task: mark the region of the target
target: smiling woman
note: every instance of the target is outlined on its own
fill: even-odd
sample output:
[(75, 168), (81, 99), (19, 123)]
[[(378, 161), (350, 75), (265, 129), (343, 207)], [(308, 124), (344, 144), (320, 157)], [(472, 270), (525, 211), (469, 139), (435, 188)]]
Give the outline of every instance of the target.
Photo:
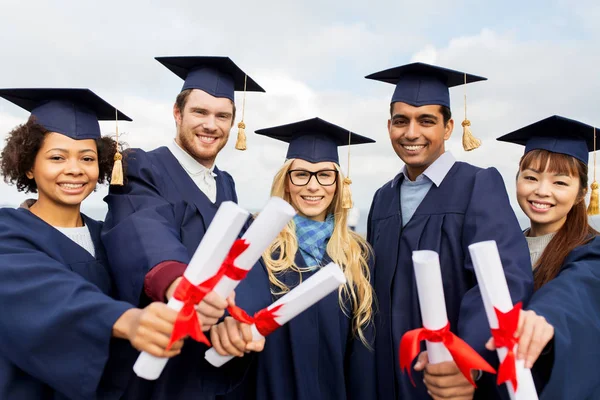
[(27, 200), (19, 209), (6, 208), (0, 209), (0, 304), (7, 305), (0, 314), (0, 392), (0, 398), (33, 398), (40, 399), (73, 398), (84, 399), (101, 398), (118, 399), (125, 390), (136, 353), (134, 348), (162, 357), (171, 357), (178, 354), (183, 342), (179, 342), (167, 352), (166, 347), (177, 313), (161, 303), (154, 303), (142, 310), (122, 301), (115, 300), (113, 283), (107, 267), (105, 250), (100, 241), (101, 223), (90, 218), (80, 212), (81, 203), (95, 188), (97, 183), (109, 180), (113, 158), (119, 160), (116, 143), (111, 139), (101, 137), (98, 119), (130, 119), (87, 89), (0, 89), (0, 96), (32, 112), (29, 120), (9, 133), (1, 154), (0, 169), (5, 181), (16, 185), (18, 190), (38, 194), (38, 198)]

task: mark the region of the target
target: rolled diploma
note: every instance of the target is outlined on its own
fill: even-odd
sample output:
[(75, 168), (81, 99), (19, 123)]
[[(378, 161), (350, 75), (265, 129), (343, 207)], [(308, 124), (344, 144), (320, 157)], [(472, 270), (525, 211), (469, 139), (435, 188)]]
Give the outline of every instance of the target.
[[(250, 245), (247, 249), (237, 257), (235, 264), (239, 269), (249, 270), (253, 267), (280, 232), (296, 213), (294, 209), (289, 203), (278, 197), (271, 197), (264, 208), (250, 226), (242, 237)], [(240, 282), (225, 276), (218, 283), (213, 290), (226, 299)]]
[[(413, 251), (412, 257), (417, 287), (423, 327), (429, 330), (439, 330), (446, 326), (448, 322), (438, 252), (427, 250)], [(447, 361), (453, 361), (453, 358), (446, 348), (443, 343), (433, 343), (426, 340), (426, 346), (428, 353), (428, 359), (431, 364), (436, 364)]]
[[(336, 263), (330, 263), (268, 307), (269, 310), (282, 304), (282, 307), (277, 311), (278, 317), (275, 317), (275, 321), (281, 326), (288, 322), (296, 316), (310, 307), (332, 292), (338, 289), (339, 286), (346, 283), (346, 279), (343, 273)], [(211, 364), (216, 367), (220, 367), (235, 357), (231, 356), (223, 356), (218, 354), (214, 348), (210, 348), (205, 354), (205, 359)], [(252, 325), (253, 340), (258, 340), (264, 338), (256, 329), (255, 325)]]
[[(498, 329), (498, 323), (497, 317), (494, 311), (494, 307), (503, 312), (507, 312), (511, 310), (513, 306), (497, 246), (495, 241), (485, 241), (470, 245), (469, 250), (474, 267), (481, 294), (489, 324), (492, 329)], [(507, 388), (510, 396), (512, 400), (533, 400), (538, 399), (537, 393), (533, 379), (530, 370), (524, 367), (524, 360), (517, 360), (516, 365), (518, 389), (516, 394), (511, 382), (506, 382)], [(497, 349), (497, 353), (501, 363), (509, 352), (505, 347)], [(515, 346), (514, 352), (516, 354), (518, 346)]]
[[(216, 274), (238, 236), (241, 229), (247, 220), (249, 213), (230, 200), (222, 203), (194, 254), (184, 273), (184, 277), (190, 281), (194, 286), (210, 278)], [(168, 358), (161, 358), (142, 352), (139, 356), (133, 368), (137, 376), (149, 380), (157, 380), (166, 365)], [(167, 304), (171, 308), (179, 312), (184, 304), (172, 297)]]

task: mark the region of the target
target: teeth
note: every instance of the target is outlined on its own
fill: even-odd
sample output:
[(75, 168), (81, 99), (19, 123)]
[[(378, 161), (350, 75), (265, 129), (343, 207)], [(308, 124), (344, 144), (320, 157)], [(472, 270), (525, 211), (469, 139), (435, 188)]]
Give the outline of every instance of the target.
[(317, 201), (322, 199), (322, 196), (303, 196), (304, 199), (308, 201)]
[(200, 136), (200, 140), (206, 143), (213, 143), (216, 139), (216, 137), (214, 137)]
[(426, 146), (423, 145), (404, 145), (402, 146), (408, 150), (413, 151), (421, 149)]
[(551, 205), (549, 204), (545, 204), (534, 202), (532, 200), (532, 205), (537, 208), (542, 209), (547, 209), (551, 207)]
[(69, 189), (75, 189), (80, 188), (84, 185), (82, 184), (74, 184), (64, 183), (59, 185), (61, 186), (61, 187)]

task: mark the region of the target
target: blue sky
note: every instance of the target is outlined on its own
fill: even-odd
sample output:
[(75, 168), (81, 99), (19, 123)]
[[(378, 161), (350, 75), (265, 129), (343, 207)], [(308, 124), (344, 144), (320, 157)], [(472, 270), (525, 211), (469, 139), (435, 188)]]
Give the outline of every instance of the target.
[[(600, 127), (598, 108), (600, 51), (600, 5), (592, 1), (431, 1), (273, 1), (267, 0), (215, 2), (182, 1), (104, 1), (100, 3), (69, 1), (14, 1), (2, 0), (0, 19), (0, 87), (88, 87), (134, 118), (134, 123), (120, 125), (130, 146), (151, 149), (168, 143), (175, 136), (171, 105), (181, 86), (181, 81), (152, 59), (158, 55), (228, 55), (267, 90), (266, 94), (248, 94), (246, 117), (249, 149), (243, 153), (233, 150), (233, 139), (217, 160), (217, 164), (235, 177), (242, 206), (256, 210), (266, 202), (272, 177), (285, 157), (285, 146), (253, 134), (256, 129), (318, 116), (379, 141), (375, 145), (356, 146), (352, 153), (353, 191), (358, 208), (368, 209), (374, 191), (401, 170), (402, 163), (391, 149), (385, 128), (392, 86), (362, 78), (372, 72), (414, 61), (423, 61), (488, 77), (489, 81), (468, 86), (469, 114), (474, 134), (484, 140), (481, 149), (465, 154), (460, 145), (463, 88), (450, 91), (457, 127), (446, 146), (457, 158), (481, 166), (498, 168), (504, 177), (510, 197), (514, 198), (514, 174), (522, 149), (512, 145), (496, 143), (494, 138), (521, 126), (557, 113)], [(0, 99), (0, 139), (17, 124), (25, 121), (27, 113)], [(0, 203), (16, 204), (27, 196), (0, 182)], [(83, 204), (87, 207), (101, 207), (105, 188), (101, 188)], [(101, 125), (106, 135), (114, 132), (113, 123)], [(346, 157), (344, 149), (340, 154), (344, 170)]]

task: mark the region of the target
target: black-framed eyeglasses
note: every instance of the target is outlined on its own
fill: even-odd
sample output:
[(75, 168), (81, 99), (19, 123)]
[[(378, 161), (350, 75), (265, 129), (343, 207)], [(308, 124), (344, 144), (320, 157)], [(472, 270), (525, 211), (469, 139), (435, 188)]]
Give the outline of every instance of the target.
[(292, 184), (296, 186), (307, 186), (314, 175), (318, 183), (322, 186), (330, 186), (336, 183), (337, 179), (337, 171), (334, 169), (328, 169), (320, 170), (315, 172), (299, 169), (288, 171), (288, 175)]

